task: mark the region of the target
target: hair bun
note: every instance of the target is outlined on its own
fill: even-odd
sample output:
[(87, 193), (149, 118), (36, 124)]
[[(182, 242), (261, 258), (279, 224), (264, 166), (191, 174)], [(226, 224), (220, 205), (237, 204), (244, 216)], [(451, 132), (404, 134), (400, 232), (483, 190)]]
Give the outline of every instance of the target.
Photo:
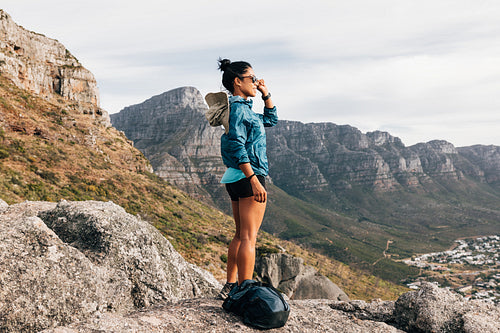
[(219, 70), (224, 71), (228, 68), (231, 63), (232, 62), (228, 59), (223, 59), (219, 58), (218, 60), (219, 64)]

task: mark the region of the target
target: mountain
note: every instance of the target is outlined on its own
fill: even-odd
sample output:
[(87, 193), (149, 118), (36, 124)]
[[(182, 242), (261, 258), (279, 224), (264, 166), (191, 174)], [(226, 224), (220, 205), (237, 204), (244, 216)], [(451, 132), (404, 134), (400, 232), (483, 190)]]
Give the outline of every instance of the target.
[[(234, 231), (234, 223), (231, 217), (210, 206), (202, 203), (153, 174), (151, 164), (124, 134), (111, 126), (107, 112), (99, 107), (94, 77), (57, 41), (25, 29), (15, 24), (10, 16), (0, 10), (0, 104), (0, 198), (10, 204), (26, 201), (80, 201), (85, 200), (112, 201), (125, 209), (128, 213), (139, 216), (157, 228), (186, 260), (207, 270), (220, 280), (225, 279), (227, 247)], [(406, 289), (360, 271), (265, 233), (260, 233), (257, 246), (262, 252), (284, 251), (303, 258), (306, 264), (311, 265), (338, 285), (352, 298), (363, 299), (379, 298), (395, 299)], [(12, 64), (19, 64), (22, 81)], [(62, 79), (65, 89), (54, 89)]]
[[(262, 229), (275, 235), (318, 250), (331, 257), (373, 272), (378, 275), (398, 281), (412, 274), (412, 270), (392, 259), (448, 248), (459, 237), (498, 233), (500, 221), (500, 147), (481, 145), (457, 148), (447, 141), (437, 140), (406, 147), (399, 138), (380, 131), (364, 133), (351, 126), (328, 123), (303, 123), (294, 121), (280, 120), (276, 126), (267, 130), (268, 154), (270, 169), (269, 203)], [(186, 191), (191, 195), (230, 213), (229, 200), (219, 181), (225, 169), (220, 158), (220, 137), (223, 129), (210, 127), (203, 115), (207, 108), (200, 93), (193, 87), (183, 87), (155, 96), (142, 103), (124, 108), (121, 112), (111, 115), (113, 125), (124, 132), (149, 159), (156, 174)]]

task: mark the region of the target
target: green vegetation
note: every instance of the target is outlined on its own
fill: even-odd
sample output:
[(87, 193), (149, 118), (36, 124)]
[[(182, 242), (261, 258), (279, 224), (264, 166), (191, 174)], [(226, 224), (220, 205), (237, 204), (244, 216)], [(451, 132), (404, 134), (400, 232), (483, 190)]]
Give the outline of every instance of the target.
[[(269, 204), (263, 229), (273, 234), (310, 248), (365, 272), (396, 283), (416, 277), (419, 273), (417, 269), (405, 265), (399, 261), (418, 253), (426, 253), (445, 250), (452, 246), (455, 239), (466, 236), (498, 234), (500, 207), (500, 189), (490, 185), (476, 182), (465, 178), (459, 181), (436, 179), (431, 187), (425, 191), (399, 189), (391, 192), (379, 192), (359, 187), (335, 191), (328, 189), (316, 192), (300, 193), (299, 199), (272, 185), (268, 186), (273, 203)], [(291, 191), (295, 196), (298, 191)]]

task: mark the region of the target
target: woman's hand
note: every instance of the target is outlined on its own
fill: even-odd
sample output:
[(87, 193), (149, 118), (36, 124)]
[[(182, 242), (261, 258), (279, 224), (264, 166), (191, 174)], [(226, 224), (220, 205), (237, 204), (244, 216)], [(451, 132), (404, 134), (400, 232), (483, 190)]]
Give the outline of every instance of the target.
[[(257, 89), (261, 92), (262, 96), (263, 97), (268, 96), (269, 92), (269, 91), (263, 79), (259, 79), (256, 84), (257, 85)], [(265, 107), (270, 108), (270, 109), (274, 107), (274, 105), (270, 97), (268, 97), (265, 101)]]
[(265, 203), (267, 199), (267, 192), (258, 179), (256, 175), (250, 179), (250, 181), (251, 185), (254, 196), (254, 200), (260, 203)]
[(267, 86), (265, 84), (264, 79), (259, 79), (256, 84), (257, 85), (257, 89), (261, 92), (262, 96), (267, 96), (267, 95), (269, 92)]

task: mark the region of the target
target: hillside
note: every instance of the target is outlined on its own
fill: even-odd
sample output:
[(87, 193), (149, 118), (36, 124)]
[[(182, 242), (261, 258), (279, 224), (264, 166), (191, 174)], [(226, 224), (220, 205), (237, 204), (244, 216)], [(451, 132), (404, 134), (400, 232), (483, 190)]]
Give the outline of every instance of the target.
[[(267, 130), (268, 154), (270, 169), (270, 196), (263, 229), (283, 239), (289, 240), (335, 259), (396, 282), (414, 275), (417, 271), (398, 261), (416, 254), (448, 249), (456, 238), (498, 233), (500, 221), (500, 147), (490, 146), (455, 147), (449, 142), (438, 140), (407, 147), (399, 139), (385, 132), (363, 133), (352, 126), (329, 123), (304, 123), (280, 120), (276, 126)], [(194, 87), (181, 87), (153, 97), (142, 103), (130, 106), (111, 116), (113, 125), (122, 130), (150, 160), (156, 174), (203, 200), (229, 213), (227, 196), (217, 183), (225, 169), (220, 158), (220, 137), (223, 129), (210, 127), (203, 115), (207, 108), (200, 93)]]
[[(60, 43), (17, 26), (5, 12), (0, 12), (0, 198), (11, 204), (27, 200), (40, 200), (56, 202), (62, 199), (111, 201), (125, 208), (127, 212), (137, 215), (152, 224), (165, 235), (186, 260), (208, 270), (218, 279), (224, 279), (225, 255), (228, 243), (232, 236), (233, 224), (232, 219), (215, 208), (202, 203), (153, 174), (149, 161), (144, 156), (121, 132), (110, 126), (109, 119), (105, 110), (100, 109), (94, 77)], [(353, 269), (345, 265), (301, 248), (293, 244), (262, 233), (257, 241), (261, 251), (276, 251), (284, 247), (288, 252), (302, 257), (345, 290), (351, 298), (364, 299), (378, 298), (394, 299), (406, 289)], [(76, 71), (82, 79), (78, 81), (70, 76)], [(30, 66), (37, 68), (38, 75), (28, 76), (34, 73)], [(19, 68), (25, 75), (14, 75)], [(66, 89), (59, 89), (61, 81)], [(49, 60), (45, 54), (53, 54)], [(31, 45), (35, 39), (37, 47)]]

